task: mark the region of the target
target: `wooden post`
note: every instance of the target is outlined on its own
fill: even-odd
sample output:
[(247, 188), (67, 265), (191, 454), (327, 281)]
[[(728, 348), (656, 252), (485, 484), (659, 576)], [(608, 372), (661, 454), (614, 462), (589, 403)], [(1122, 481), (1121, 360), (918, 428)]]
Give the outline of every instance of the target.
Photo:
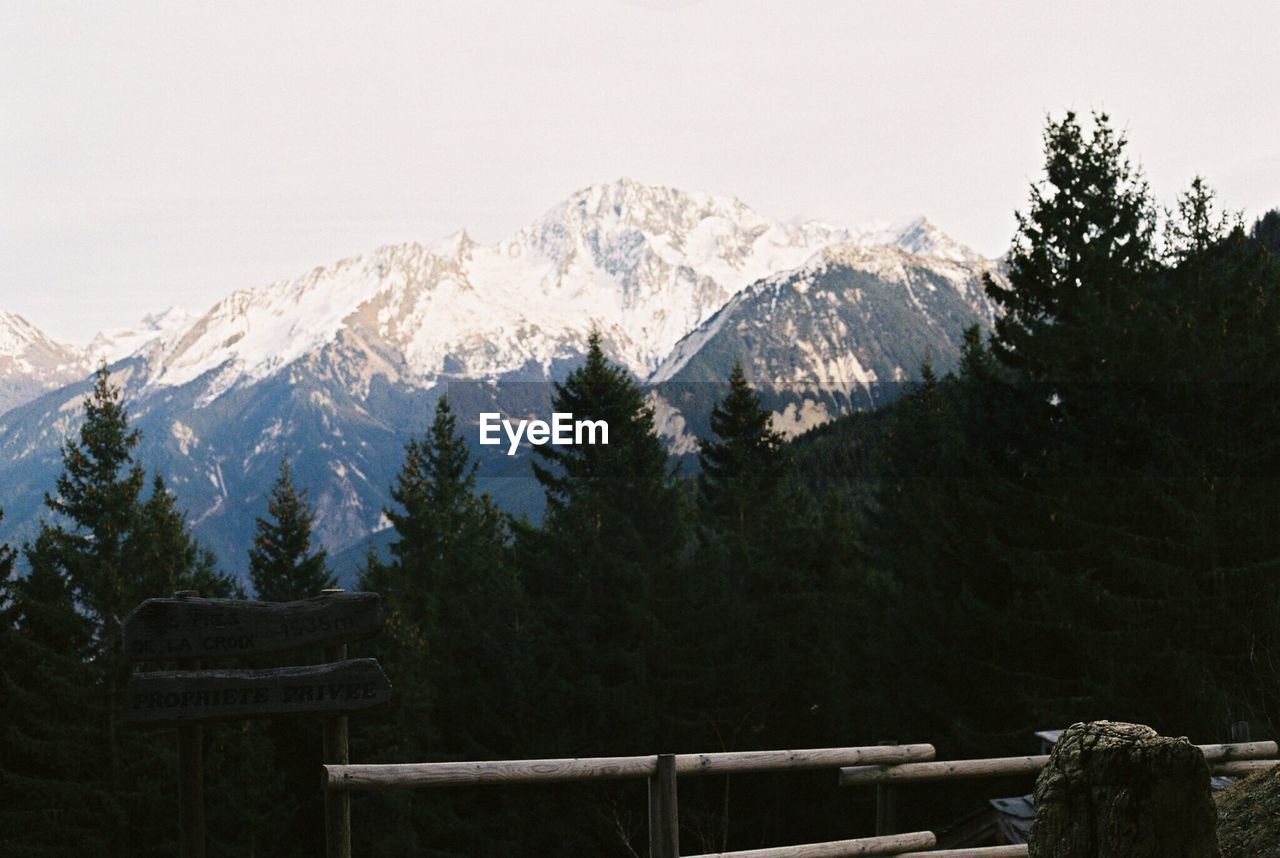
[(649, 822), (650, 858), (679, 858), (679, 837), (676, 771), (676, 760), (674, 754), (657, 755), (657, 765), (655, 773), (649, 778)]
[[(325, 790), (326, 843), (326, 858), (351, 858), (350, 793), (346, 791)], [(330, 764), (349, 764), (348, 717), (343, 716), (326, 716), (323, 720), (323, 748), (324, 762)], [(332, 662), (345, 660), (347, 655), (346, 643), (326, 648), (325, 661)], [(325, 589), (322, 594), (341, 593), (342, 589)]]
[[(895, 789), (891, 784), (881, 783), (876, 786), (876, 818), (875, 835), (880, 836), (886, 836), (896, 833), (897, 821), (897, 798)], [(896, 746), (899, 742), (891, 740), (886, 740), (878, 744), (886, 746)]]
[[(206, 846), (203, 788), (203, 726), (195, 722), (178, 725), (178, 757), (180, 848), (181, 858), (205, 858)], [(179, 662), (179, 668), (185, 670), (195, 670), (200, 668), (200, 660), (188, 659)], [(177, 598), (199, 597), (198, 590), (185, 590), (174, 593)]]

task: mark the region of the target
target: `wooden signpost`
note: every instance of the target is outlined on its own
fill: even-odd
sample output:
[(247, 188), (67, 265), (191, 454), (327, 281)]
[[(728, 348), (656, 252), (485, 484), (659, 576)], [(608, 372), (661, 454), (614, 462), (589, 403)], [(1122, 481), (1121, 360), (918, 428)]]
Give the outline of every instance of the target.
[(146, 724), (307, 714), (346, 714), (378, 706), (390, 701), (391, 685), (375, 659), (365, 658), (325, 664), (252, 670), (159, 671), (137, 673), (129, 680), (126, 723)]
[[(201, 723), (211, 720), (319, 714), (324, 720), (324, 763), (348, 764), (347, 715), (389, 703), (393, 691), (376, 659), (346, 659), (346, 644), (379, 634), (382, 623), (379, 598), (375, 593), (346, 593), (334, 590), (312, 599), (282, 603), (200, 598), (190, 591), (143, 602), (123, 622), (126, 656), (133, 662), (176, 662), (178, 670), (140, 671), (129, 678), (125, 722), (139, 726), (171, 725), (178, 727), (181, 854), (184, 858), (205, 858)], [(260, 669), (202, 668), (206, 662), (323, 647), (326, 663)], [(337, 795), (326, 799), (326, 851), (328, 856), (350, 857), (349, 797)]]
[(137, 607), (124, 621), (124, 643), (129, 660), (145, 662), (253, 656), (357, 641), (377, 635), (381, 629), (380, 599), (376, 593), (334, 593), (316, 598), (282, 603), (243, 600), (181, 597), (149, 599)]

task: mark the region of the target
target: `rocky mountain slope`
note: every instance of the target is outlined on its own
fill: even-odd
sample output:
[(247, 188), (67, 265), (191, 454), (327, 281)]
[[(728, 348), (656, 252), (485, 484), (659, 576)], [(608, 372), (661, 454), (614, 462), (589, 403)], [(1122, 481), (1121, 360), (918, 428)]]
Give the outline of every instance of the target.
[[(135, 330), (108, 333), (80, 352), (51, 342), (27, 349), (3, 390), (15, 406), (0, 410), (0, 484), (5, 485), (5, 539), (31, 533), (57, 466), (58, 444), (77, 422), (88, 370), (105, 359), (126, 391), (132, 417), (143, 432), (142, 461), (165, 474), (203, 537), (236, 569), (280, 457), (287, 452), (318, 510), (318, 533), (332, 549), (350, 546), (376, 528), (407, 436), (425, 426), (438, 395), (446, 389), (466, 424), (482, 409), (546, 416), (553, 382), (578, 362), (591, 329), (600, 330), (608, 353), (654, 387), (651, 396), (674, 452), (687, 453), (733, 360), (743, 359), (789, 431), (797, 431), (843, 409), (874, 404), (889, 394), (883, 384), (911, 378), (926, 355), (943, 367), (953, 361), (963, 326), (992, 319), (979, 279), (992, 265), (924, 221), (859, 229), (770, 220), (734, 198), (652, 187), (624, 180), (579, 191), (519, 232), (493, 245), (479, 245), (462, 232), (431, 245), (395, 245), (312, 270), (301, 277), (233, 293), (196, 319), (172, 311), (148, 319)], [(514, 509), (536, 506), (524, 456), (486, 455), (481, 472), (483, 485)], [(22, 369), (46, 366), (44, 381)]]
[(84, 355), (80, 350), (52, 339), (20, 316), (0, 310), (0, 414), (43, 393), (79, 378), (85, 371)]

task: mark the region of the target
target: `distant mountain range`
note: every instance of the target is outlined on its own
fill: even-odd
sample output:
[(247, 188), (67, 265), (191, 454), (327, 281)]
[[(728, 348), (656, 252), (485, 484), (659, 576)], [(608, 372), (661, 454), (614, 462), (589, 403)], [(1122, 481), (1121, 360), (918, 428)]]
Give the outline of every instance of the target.
[[(797, 433), (850, 409), (889, 399), (927, 358), (942, 370), (954, 366), (964, 326), (991, 323), (995, 313), (980, 284), (984, 272), (1000, 276), (999, 265), (958, 244), (925, 220), (855, 229), (771, 220), (733, 198), (620, 181), (578, 192), (511, 237), (492, 245), (477, 244), (463, 231), (431, 245), (394, 245), (318, 268), (296, 279), (235, 292), (199, 316), (172, 310), (145, 318), (136, 329), (104, 332), (83, 350), (56, 342), (19, 317), (0, 311), (0, 502), (6, 514), (0, 539), (19, 542), (33, 531), (58, 468), (58, 444), (76, 426), (89, 372), (106, 360), (143, 434), (141, 460), (164, 474), (203, 539), (232, 570), (242, 568), (252, 526), (282, 455), (288, 454), (316, 509), (318, 535), (335, 552), (356, 544), (377, 528), (407, 437), (425, 427), (438, 395), (446, 389), (466, 424), (483, 408), (520, 416), (548, 413), (551, 385), (579, 363), (590, 331), (599, 329), (607, 352), (645, 384), (673, 454), (691, 454), (733, 360), (741, 360), (786, 432)], [(481, 485), (511, 509), (537, 512), (538, 500), (524, 455), (510, 458), (483, 450)]]

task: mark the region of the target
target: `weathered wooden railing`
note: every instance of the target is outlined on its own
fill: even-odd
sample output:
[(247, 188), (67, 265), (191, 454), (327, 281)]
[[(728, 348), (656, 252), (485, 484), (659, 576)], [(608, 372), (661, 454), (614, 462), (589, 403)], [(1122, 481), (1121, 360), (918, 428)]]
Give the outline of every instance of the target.
[[(861, 765), (840, 768), (839, 786), (877, 786), (877, 804), (893, 804), (892, 788), (897, 785), (948, 780), (995, 778), (1036, 775), (1049, 763), (1049, 755), (950, 761), (915, 761), (898, 764)], [(1214, 775), (1244, 775), (1275, 767), (1280, 748), (1275, 741), (1198, 745)], [(1002, 847), (990, 847), (984, 853), (967, 850), (945, 850), (920, 853), (937, 858), (948, 855), (963, 856), (1014, 856), (1027, 854), (1025, 845)], [(877, 810), (878, 834), (890, 833), (894, 824), (891, 814)]]
[[(1050, 759), (1048, 755), (952, 761), (935, 761), (866, 765), (840, 768), (839, 785), (846, 786), (907, 783), (956, 779), (991, 778), (1036, 774), (1045, 767)], [(1273, 767), (1277, 764), (1275, 758), (1280, 751), (1276, 742), (1250, 742), (1244, 743), (1203, 745), (1199, 746), (1214, 774), (1236, 775)]]
[[(679, 858), (676, 777), (754, 772), (807, 770), (846, 766), (881, 766), (931, 760), (936, 753), (932, 745), (910, 745), (743, 752), (566, 759), (362, 765), (324, 765), (324, 783), (329, 792), (394, 788), (431, 788), (493, 784), (519, 784), (631, 779), (649, 780), (649, 826), (651, 858)], [(833, 858), (844, 856), (898, 855), (934, 847), (937, 838), (929, 831), (723, 854), (743, 858)]]
[[(1048, 763), (1049, 755), (956, 761), (934, 761), (935, 748), (924, 744), (819, 749), (565, 759), (389, 764), (324, 765), (324, 784), (329, 794), (382, 789), (648, 779), (650, 858), (679, 858), (676, 777), (839, 767), (840, 786), (874, 785), (886, 788), (879, 796), (883, 801), (893, 786), (915, 782), (1035, 775)], [(878, 829), (875, 837), (697, 856), (690, 858), (841, 858), (845, 856), (897, 856), (903, 858), (1010, 858), (1029, 854), (1024, 844), (936, 850), (937, 837), (930, 831), (899, 833)], [(1274, 741), (1199, 746), (1215, 774), (1239, 775), (1276, 766), (1280, 749)], [(878, 823), (888, 817), (878, 812)]]
[[(330, 789), (356, 790), (395, 787), (423, 788), (500, 783), (522, 783), (651, 778), (657, 774), (660, 755), (599, 758), (359, 765), (325, 765), (326, 786)], [(931, 744), (672, 755), (677, 776), (809, 769), (861, 765), (886, 765), (931, 760), (936, 752)]]

